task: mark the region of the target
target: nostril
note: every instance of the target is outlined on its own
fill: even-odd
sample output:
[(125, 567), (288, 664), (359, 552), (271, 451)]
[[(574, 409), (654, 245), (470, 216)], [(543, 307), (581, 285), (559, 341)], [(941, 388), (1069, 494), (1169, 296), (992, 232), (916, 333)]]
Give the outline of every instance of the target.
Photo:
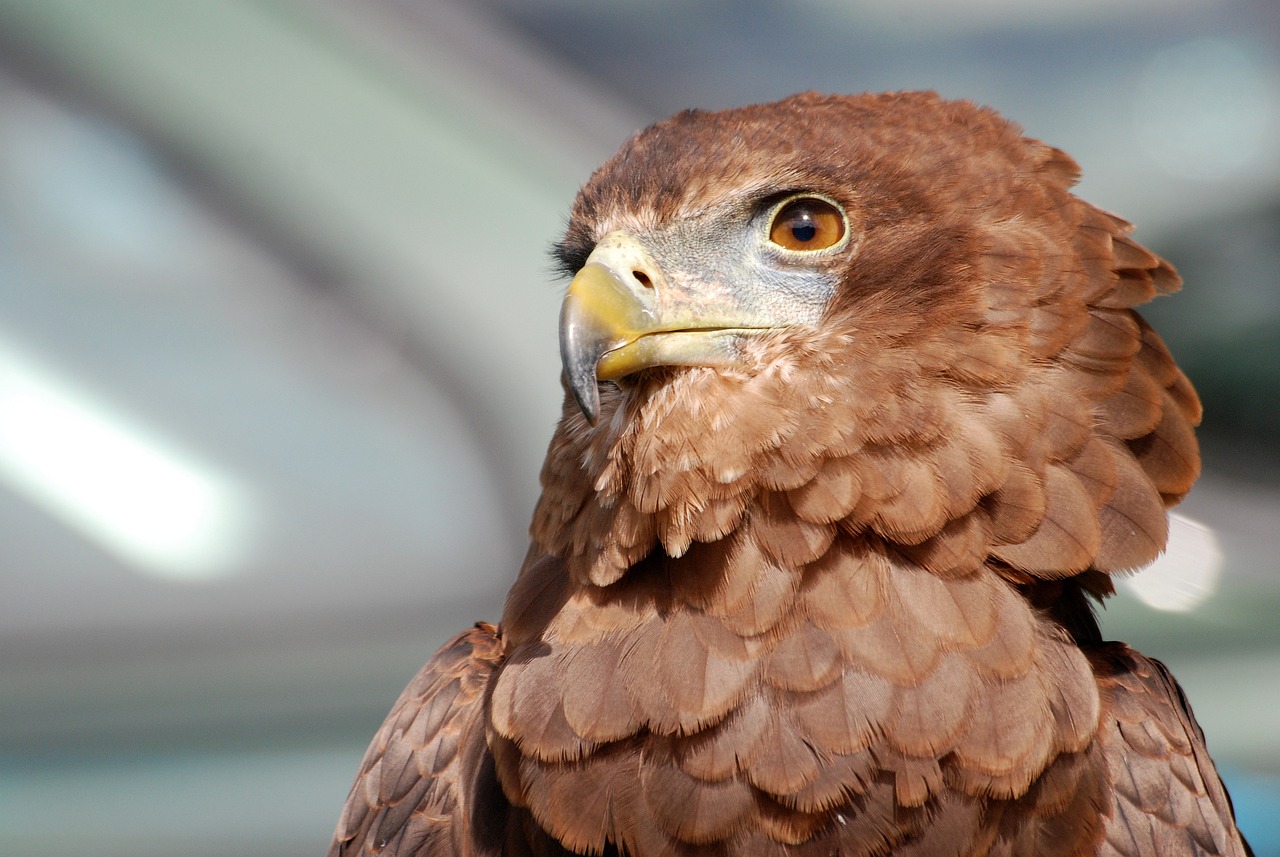
[(633, 270), (632, 273), (635, 278), (640, 284), (646, 288), (653, 288), (652, 282), (649, 276), (645, 272), (638, 270)]

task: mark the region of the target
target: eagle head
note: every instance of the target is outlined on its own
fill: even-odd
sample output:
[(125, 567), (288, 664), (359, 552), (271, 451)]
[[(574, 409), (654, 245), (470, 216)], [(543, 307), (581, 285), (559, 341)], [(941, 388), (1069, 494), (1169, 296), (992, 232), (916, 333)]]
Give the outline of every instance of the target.
[(802, 94), (782, 101), (720, 112), (686, 111), (638, 133), (592, 176), (578, 196), (556, 258), (572, 277), (561, 313), (561, 349), (569, 397), (543, 480), (547, 492), (534, 523), (534, 534), (584, 578), (607, 585), (656, 546), (672, 557), (767, 520), (796, 522), (758, 540), (790, 566), (812, 561), (839, 531), (882, 538), (939, 573), (966, 573), (984, 562), (1019, 582), (1133, 568), (1152, 560), (1166, 540), (1165, 507), (1185, 494), (1198, 472), (1198, 400), (1159, 338), (1131, 307), (1180, 285), (1172, 266), (1127, 238), (1131, 226), (1070, 194), (1079, 170), (1065, 153), (1037, 141), (989, 109), (924, 93), (848, 96)]

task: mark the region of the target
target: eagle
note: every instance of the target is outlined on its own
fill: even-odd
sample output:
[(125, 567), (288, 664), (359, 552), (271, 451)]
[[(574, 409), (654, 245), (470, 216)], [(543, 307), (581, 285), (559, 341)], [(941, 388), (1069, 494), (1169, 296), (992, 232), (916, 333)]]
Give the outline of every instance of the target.
[(479, 623), (447, 642), (405, 689), (363, 758), (329, 855), (842, 857), (1024, 855), (1249, 855), (1187, 699), (1164, 664), (1103, 636), (1092, 608), (1113, 592), (1113, 576), (1148, 565), (1166, 546), (1169, 507), (1184, 497), (1199, 473), (1197, 393), (1136, 306), (1181, 286), (1174, 267), (1130, 238), (1130, 224), (1073, 196), (1077, 164), (990, 109), (924, 92), (837, 96), (809, 93), (733, 110), (681, 112), (634, 135), (582, 187), (553, 256), (570, 279), (559, 319), (565, 402), (546, 457), (526, 555), (497, 625)]

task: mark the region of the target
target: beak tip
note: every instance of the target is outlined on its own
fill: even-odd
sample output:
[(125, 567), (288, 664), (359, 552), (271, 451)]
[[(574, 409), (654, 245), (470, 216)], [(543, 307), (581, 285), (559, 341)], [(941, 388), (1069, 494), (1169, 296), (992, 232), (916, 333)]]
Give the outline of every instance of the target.
[(600, 402), (594, 362), (565, 358), (564, 365), (566, 384), (575, 402), (589, 423), (594, 426), (598, 420)]
[(599, 413), (599, 395), (596, 373), (596, 366), (605, 347), (592, 334), (590, 325), (583, 326), (580, 317), (580, 303), (571, 292), (566, 298), (562, 307), (560, 323), (560, 351), (567, 385), (576, 403), (589, 424), (596, 425)]
[(598, 388), (593, 379), (590, 383), (588, 389), (583, 389), (577, 385), (571, 385), (575, 401), (587, 422), (593, 426), (597, 424), (599, 413), (599, 397)]

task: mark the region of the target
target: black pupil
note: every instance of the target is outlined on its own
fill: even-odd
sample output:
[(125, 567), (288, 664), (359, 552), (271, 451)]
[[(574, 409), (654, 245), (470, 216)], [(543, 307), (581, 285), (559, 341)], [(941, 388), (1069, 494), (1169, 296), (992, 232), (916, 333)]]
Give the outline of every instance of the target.
[(793, 214), (790, 228), (793, 236), (799, 243), (806, 243), (813, 240), (816, 236), (818, 229), (809, 212), (801, 211)]

